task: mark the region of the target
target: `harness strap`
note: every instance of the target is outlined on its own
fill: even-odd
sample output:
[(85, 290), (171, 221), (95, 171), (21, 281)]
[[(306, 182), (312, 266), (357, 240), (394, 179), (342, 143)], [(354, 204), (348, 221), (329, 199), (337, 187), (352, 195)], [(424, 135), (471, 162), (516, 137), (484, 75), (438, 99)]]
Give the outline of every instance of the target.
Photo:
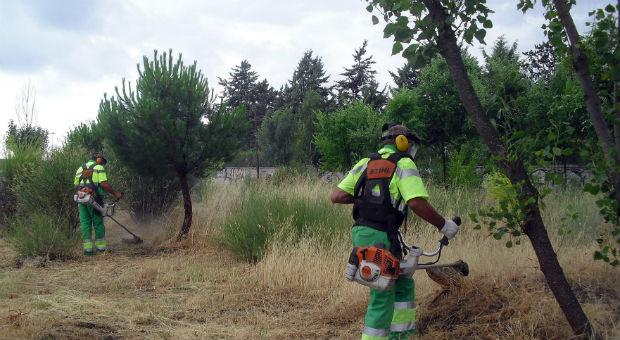
[[(402, 198), (393, 203), (389, 188), (390, 183), (396, 171), (398, 161), (403, 158), (411, 156), (401, 153), (392, 154), (384, 160), (379, 153), (372, 153), (369, 158), (368, 165), (357, 182), (354, 191), (354, 198), (353, 217), (355, 221), (354, 225), (364, 225), (380, 231), (386, 232), (388, 239), (391, 244), (390, 250), (397, 258), (401, 259), (403, 251), (401, 240), (398, 231), (406, 216), (406, 209), (404, 213), (398, 210)], [(378, 185), (380, 191), (378, 197), (372, 190)], [(376, 161), (380, 161), (385, 162), (374, 165), (370, 163)], [(389, 162), (387, 165), (385, 161)]]

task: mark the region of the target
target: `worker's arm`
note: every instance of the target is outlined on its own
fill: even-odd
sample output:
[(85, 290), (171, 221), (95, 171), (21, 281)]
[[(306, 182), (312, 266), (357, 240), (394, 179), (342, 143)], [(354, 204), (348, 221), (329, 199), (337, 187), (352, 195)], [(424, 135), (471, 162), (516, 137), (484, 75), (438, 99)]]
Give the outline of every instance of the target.
[(351, 195), (345, 191), (337, 187), (333, 190), (333, 191), (330, 198), (332, 203), (347, 204), (352, 204), (354, 200), (352, 195)]
[(111, 194), (116, 198), (118, 199), (122, 198), (123, 194), (122, 192), (114, 190), (111, 186), (107, 181), (103, 181), (105, 182), (101, 182), (100, 185), (105, 191)]
[(429, 223), (441, 230), (445, 223), (445, 219), (439, 214), (425, 198), (421, 197), (417, 197), (409, 200), (407, 204), (412, 211), (417, 215)]

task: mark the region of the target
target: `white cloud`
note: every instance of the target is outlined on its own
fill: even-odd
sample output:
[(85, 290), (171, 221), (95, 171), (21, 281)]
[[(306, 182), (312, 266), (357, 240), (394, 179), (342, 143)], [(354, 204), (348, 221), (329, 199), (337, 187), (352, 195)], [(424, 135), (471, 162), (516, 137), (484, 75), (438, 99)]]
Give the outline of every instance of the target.
[[(96, 117), (99, 102), (105, 92), (111, 93), (123, 78), (134, 81), (137, 75), (136, 66), (144, 55), (151, 56), (153, 50), (181, 52), (187, 64), (196, 60), (212, 86), (218, 89), (216, 77), (226, 77), (231, 68), (245, 58), (249, 60), (255, 70), (277, 89), (288, 80), (305, 50), (311, 49), (322, 58), (331, 81), (337, 80), (344, 67), (352, 63), (352, 54), (365, 38), (369, 40), (368, 50), (374, 57), (380, 83), (392, 83), (388, 72), (403, 64), (402, 56), (390, 56), (392, 41), (383, 38), (381, 25), (373, 26), (363, 1), (218, 0), (155, 1), (151, 0), (30, 0), (26, 1), (2, 1), (0, 13), (0, 131), (4, 137), (8, 120), (13, 116), (16, 94), (30, 79), (36, 90), (40, 124), (55, 133), (56, 139), (61, 139), (72, 126)], [(489, 0), (489, 7), (496, 11), (492, 16), (495, 27), (487, 33), (488, 44), (503, 33), (509, 41), (518, 41), (520, 50), (527, 50), (544, 38), (540, 27), (543, 21), (541, 8), (524, 15), (518, 11), (514, 0)], [(590, 8), (604, 6), (606, 0), (580, 1), (573, 13), (576, 22), (582, 28)], [(479, 45), (469, 50), (480, 57)]]

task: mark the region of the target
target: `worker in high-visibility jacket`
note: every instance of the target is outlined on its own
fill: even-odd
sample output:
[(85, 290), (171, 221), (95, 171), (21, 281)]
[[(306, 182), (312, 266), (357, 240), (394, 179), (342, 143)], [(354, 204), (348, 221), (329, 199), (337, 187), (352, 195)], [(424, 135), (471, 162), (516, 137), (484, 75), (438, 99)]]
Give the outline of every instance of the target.
[[(92, 196), (96, 202), (103, 206), (103, 198), (106, 192), (111, 194), (118, 199), (122, 198), (123, 193), (115, 190), (109, 185), (105, 167), (107, 161), (101, 152), (93, 153), (92, 159), (87, 162), (78, 168), (74, 180), (74, 184), (77, 190), (86, 192)], [(102, 215), (90, 204), (78, 203), (79, 214), (83, 244), (83, 251), (85, 255), (93, 255), (94, 253), (92, 238), (92, 229), (94, 226), (95, 234), (95, 247), (97, 251), (104, 252), (107, 248), (107, 243), (105, 237), (105, 228)]]
[[(398, 230), (405, 219), (408, 208), (420, 217), (434, 226), (449, 239), (455, 236), (460, 228), (451, 220), (441, 216), (428, 201), (428, 195), (413, 159), (418, 148), (420, 140), (404, 126), (388, 123), (383, 126), (382, 147), (378, 152), (358, 162), (332, 192), (331, 199), (332, 203), (353, 204), (353, 214), (355, 221), (352, 230), (352, 246), (371, 246), (381, 243), (397, 258), (402, 259), (401, 241), (398, 237)], [(362, 339), (406, 339), (416, 333), (415, 285), (411, 277), (400, 276), (392, 287), (385, 292), (371, 288)], [(370, 188), (365, 187), (367, 183), (372, 183)]]

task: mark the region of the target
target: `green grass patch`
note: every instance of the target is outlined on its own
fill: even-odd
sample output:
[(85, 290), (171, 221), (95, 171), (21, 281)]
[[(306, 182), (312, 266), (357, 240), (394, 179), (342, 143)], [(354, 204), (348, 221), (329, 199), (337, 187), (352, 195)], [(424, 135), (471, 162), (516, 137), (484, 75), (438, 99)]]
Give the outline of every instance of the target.
[(325, 196), (299, 195), (291, 189), (263, 182), (247, 182), (243, 190), (237, 210), (228, 219), (223, 225), (221, 231), (221, 241), (237, 255), (249, 261), (255, 262), (262, 258), (270, 242), (281, 240), (296, 243), (304, 237), (317, 237), (323, 242), (328, 242), (351, 226), (352, 220), (349, 213), (339, 207), (332, 205), (328, 198), (328, 192)]

